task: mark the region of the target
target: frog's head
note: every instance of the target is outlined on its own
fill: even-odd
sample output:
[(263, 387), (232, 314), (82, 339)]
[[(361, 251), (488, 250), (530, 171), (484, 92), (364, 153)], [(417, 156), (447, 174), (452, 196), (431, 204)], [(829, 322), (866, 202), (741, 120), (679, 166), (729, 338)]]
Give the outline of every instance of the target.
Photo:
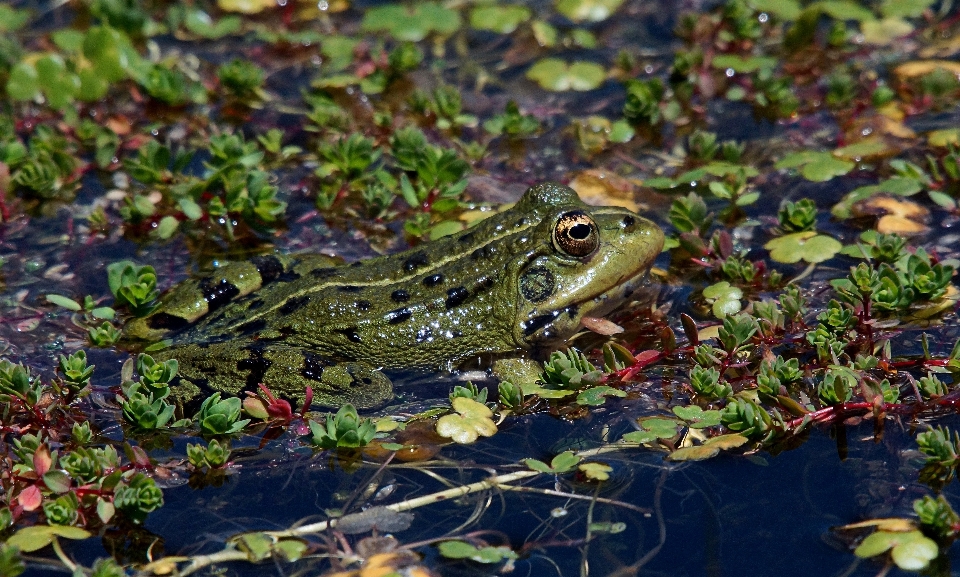
[(529, 189), (514, 208), (525, 214), (536, 214), (540, 221), (535, 233), (538, 249), (520, 264), (515, 273), (518, 306), (513, 330), (515, 341), (523, 347), (542, 347), (564, 340), (578, 331), (583, 316), (602, 316), (622, 303), (638, 288), (642, 277), (662, 249), (665, 235), (657, 225), (627, 209), (613, 206), (595, 207), (584, 204), (571, 188), (548, 182)]

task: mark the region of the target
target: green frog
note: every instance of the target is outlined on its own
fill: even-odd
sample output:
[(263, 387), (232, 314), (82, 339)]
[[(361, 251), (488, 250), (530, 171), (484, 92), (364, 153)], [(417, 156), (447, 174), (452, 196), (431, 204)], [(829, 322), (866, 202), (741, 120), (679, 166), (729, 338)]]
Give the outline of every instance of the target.
[(402, 252), (345, 265), (326, 255), (268, 255), (224, 265), (206, 276), (180, 283), (166, 294), (155, 312), (127, 324), (125, 336), (141, 340), (170, 339), (171, 345), (153, 357), (178, 360), (180, 380), (173, 390), (178, 402), (189, 403), (214, 390), (236, 396), (264, 384), (275, 394), (302, 402), (309, 385), (315, 405), (338, 406), (349, 402), (360, 408), (378, 407), (393, 398), (392, 384), (382, 369), (453, 369), (471, 358), (504, 359), (528, 358), (537, 351), (550, 351), (579, 330), (582, 317), (604, 315), (631, 296), (663, 246), (664, 234), (655, 224), (624, 208), (586, 206), (571, 188), (547, 182), (530, 188), (512, 208), (488, 218), (469, 229)]

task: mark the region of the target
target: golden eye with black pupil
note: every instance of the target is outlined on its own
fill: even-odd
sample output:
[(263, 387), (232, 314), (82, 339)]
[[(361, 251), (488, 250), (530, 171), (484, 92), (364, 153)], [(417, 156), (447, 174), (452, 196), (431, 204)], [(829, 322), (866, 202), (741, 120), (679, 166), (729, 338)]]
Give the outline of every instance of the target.
[(565, 253), (575, 257), (584, 257), (595, 251), (599, 245), (599, 235), (597, 227), (592, 218), (582, 211), (571, 211), (560, 216), (554, 229), (554, 240), (556, 247)]

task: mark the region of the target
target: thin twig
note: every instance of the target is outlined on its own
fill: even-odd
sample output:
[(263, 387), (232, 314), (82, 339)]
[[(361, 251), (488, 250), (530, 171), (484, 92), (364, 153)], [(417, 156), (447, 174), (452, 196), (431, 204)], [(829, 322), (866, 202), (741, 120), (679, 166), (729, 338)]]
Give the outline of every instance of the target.
[(653, 513), (650, 509), (638, 506), (622, 501), (607, 498), (597, 497), (548, 489), (543, 489), (534, 487), (520, 486), (502, 486), (501, 489), (510, 491), (538, 493), (551, 496), (562, 497), (570, 499), (589, 500), (595, 500), (599, 503), (609, 505), (625, 508), (639, 513), (649, 517)]

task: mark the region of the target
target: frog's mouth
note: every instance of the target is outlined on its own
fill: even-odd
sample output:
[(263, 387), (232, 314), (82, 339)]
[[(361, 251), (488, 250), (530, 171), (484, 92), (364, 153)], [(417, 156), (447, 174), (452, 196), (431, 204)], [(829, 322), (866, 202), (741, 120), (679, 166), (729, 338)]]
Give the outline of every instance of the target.
[(612, 288), (569, 305), (562, 309), (532, 316), (520, 324), (528, 344), (541, 347), (565, 341), (581, 329), (581, 320), (585, 317), (601, 317), (611, 312), (628, 300), (645, 282), (646, 270), (640, 270), (634, 275), (617, 282)]

